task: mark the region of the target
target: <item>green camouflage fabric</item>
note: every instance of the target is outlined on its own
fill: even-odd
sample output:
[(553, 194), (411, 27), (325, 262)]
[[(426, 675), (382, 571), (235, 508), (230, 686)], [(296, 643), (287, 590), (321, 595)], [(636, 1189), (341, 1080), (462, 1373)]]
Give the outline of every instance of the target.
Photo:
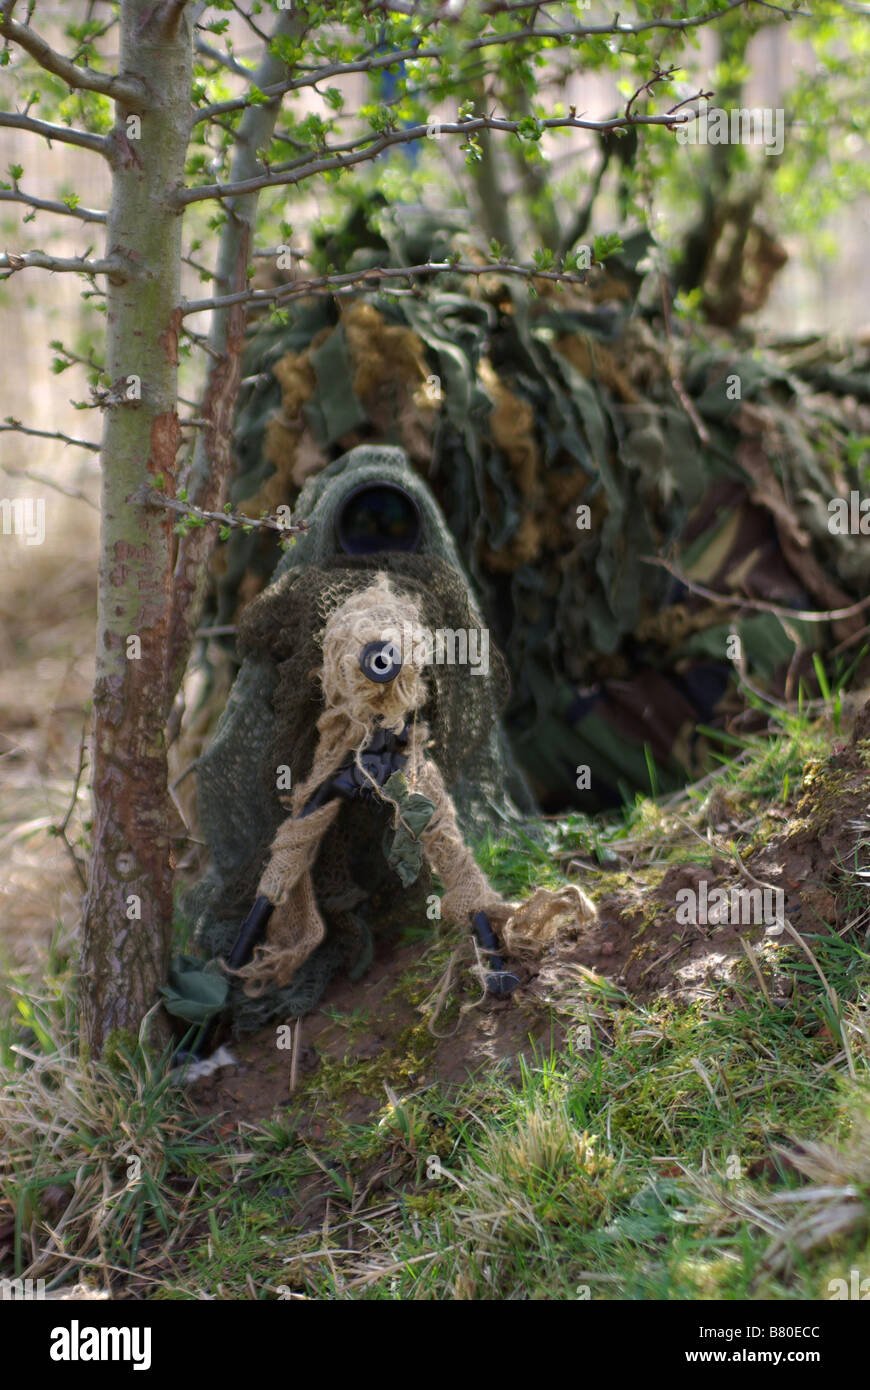
[[(746, 708), (746, 690), (794, 698), (801, 682), (813, 682), (812, 651), (839, 648), (840, 674), (864, 650), (853, 641), (863, 619), (809, 623), (789, 614), (842, 609), (863, 596), (867, 542), (858, 534), (831, 534), (828, 503), (866, 484), (870, 419), (870, 352), (860, 343), (848, 352), (817, 340), (757, 347), (746, 333), (734, 344), (676, 325), (669, 341), (639, 267), (650, 243), (637, 233), (584, 290), (538, 282), (536, 294), (494, 271), (476, 281), (443, 275), (413, 296), (367, 291), (348, 300), (312, 299), (294, 305), (285, 324), (266, 324), (252, 335), (236, 437), (238, 464), (232, 502), (251, 515), (289, 503), (341, 452), (366, 441), (402, 446), (440, 505), (510, 671), (513, 690), (504, 720), (513, 752), (543, 810), (604, 808), (641, 791), (667, 792), (709, 770), (713, 734)], [(456, 245), (456, 229), (435, 224), (422, 210), (403, 208), (382, 219), (368, 246), (347, 253), (346, 265), (438, 258)], [(227, 625), (270, 577), (280, 556), (272, 539), (261, 534), (233, 536), (215, 589), (215, 622)], [(732, 602), (716, 602), (692, 585)]]

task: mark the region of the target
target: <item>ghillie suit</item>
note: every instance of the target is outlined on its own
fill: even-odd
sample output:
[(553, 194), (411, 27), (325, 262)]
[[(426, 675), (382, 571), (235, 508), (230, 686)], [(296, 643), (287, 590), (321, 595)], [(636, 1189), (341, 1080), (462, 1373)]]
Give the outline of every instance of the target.
[[(512, 692), (504, 722), (514, 751), (544, 809), (611, 806), (634, 789), (668, 791), (709, 770), (714, 741), (698, 727), (726, 728), (746, 710), (746, 683), (776, 697), (796, 697), (799, 681), (813, 682), (812, 652), (851, 642), (863, 619), (808, 623), (789, 614), (847, 608), (862, 595), (863, 536), (830, 533), (828, 500), (858, 487), (870, 418), (866, 349), (843, 366), (808, 360), (811, 348), (767, 350), (667, 334), (657, 317), (660, 293), (645, 300), (638, 267), (649, 241), (638, 235), (583, 289), (539, 285), (536, 299), (494, 272), (474, 284), (444, 276), (423, 295), (401, 298), (370, 292), (343, 303), (317, 299), (293, 308), (288, 326), (264, 328), (253, 338), (237, 432), (239, 467), (232, 501), (250, 516), (294, 499), (336, 453), (371, 438), (401, 444), (444, 510), (511, 673)], [(277, 558), (267, 538), (238, 535), (231, 540), (218, 584), (216, 623), (233, 624), (239, 605), (267, 582)], [(410, 210), (388, 249), (407, 264), (422, 253), (407, 230)], [(739, 682), (730, 655), (729, 636), (739, 636), (743, 663)], [(434, 231), (421, 223), (412, 234), (430, 247)], [(647, 561), (666, 558), (678, 577)], [(861, 650), (846, 646), (843, 670)], [(588, 790), (577, 769), (590, 768)]]
[[(497, 715), (508, 691), (503, 659), (490, 647), (486, 663), (406, 665), (393, 683), (380, 688), (360, 673), (360, 652), (388, 624), (451, 634), (480, 632), (482, 622), (452, 539), (428, 490), (399, 450), (363, 447), (338, 460), (308, 482), (294, 517), (310, 526), (280, 561), (273, 583), (245, 610), (238, 634), (243, 663), (214, 738), (198, 768), (199, 815), (212, 867), (186, 901), (200, 947), (212, 959), (228, 958), (242, 922), (259, 892), (276, 904), (265, 946), (249, 969), (233, 979), (231, 1002), (236, 1033), (252, 1031), (271, 1018), (305, 1014), (316, 1004), (333, 972), (341, 966), (357, 977), (372, 960), (372, 934), (425, 919), (431, 884), (423, 859), (436, 868), (446, 887), (444, 915), (460, 921), (472, 908), (493, 911), (499, 923), (511, 917), (477, 868), (464, 839), (518, 816), (512, 793), (526, 813), (533, 805), (503, 746)], [(395, 732), (407, 723), (407, 766), (389, 792), (347, 802), (333, 795), (304, 815), (312, 795), (333, 776), (350, 754), (358, 767), (375, 732)], [(542, 905), (535, 905), (506, 932), (517, 944)], [(414, 795), (429, 800), (434, 818), (410, 834), (408, 820), (425, 809)], [(589, 905), (574, 891), (574, 911), (590, 915)], [(292, 815), (281, 795), (290, 777)], [(565, 915), (564, 896), (550, 918)]]
[[(430, 703), (426, 673), (435, 654), (433, 635), (423, 626), (420, 598), (404, 587), (401, 572), (389, 577), (380, 569), (375, 578), (331, 608), (321, 636), (322, 666), (317, 674), (325, 706), (317, 722), (317, 741), (309, 772), (292, 792), (290, 815), (280, 824), (256, 893), (272, 904), (267, 941), (238, 972), (247, 996), (257, 998), (270, 987), (287, 988), (327, 934), (311, 872), (323, 852), (334, 890), (361, 893), (370, 868), (358, 887), (348, 879), (338, 884), (337, 864), (343, 847), (365, 837), (361, 820), (371, 818), (379, 830), (388, 814), (382, 844), (385, 859), (406, 888), (418, 881), (424, 860), (446, 886), (439, 908), (446, 921), (465, 928), (479, 911), (497, 926), (509, 958), (522, 951), (538, 953), (553, 940), (561, 920), (594, 918), (594, 909), (576, 885), (555, 894), (542, 888), (523, 906), (508, 904), (493, 890), (464, 840), (439, 762), (450, 771), (459, 751), (472, 752), (474, 735), (466, 729), (432, 739), (420, 712)], [(267, 601), (274, 610), (294, 581), (287, 575)], [(344, 586), (333, 576), (322, 599), (328, 609)], [(347, 802), (353, 807), (342, 833), (331, 835)], [(438, 567), (430, 564), (429, 582), (444, 583)]]

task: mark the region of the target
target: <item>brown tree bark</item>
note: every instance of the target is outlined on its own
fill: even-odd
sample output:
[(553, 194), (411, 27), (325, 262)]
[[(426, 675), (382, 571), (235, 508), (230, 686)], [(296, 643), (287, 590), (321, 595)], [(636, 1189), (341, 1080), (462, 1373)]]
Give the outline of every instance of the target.
[[(151, 0), (124, 0), (120, 71), (142, 84), (147, 97), (138, 140), (128, 134), (129, 109), (119, 104), (116, 118), (113, 190), (106, 244), (132, 269), (127, 282), (110, 286), (107, 301), (107, 365), (117, 386), (107, 410), (102, 453), (103, 477), (93, 780), (94, 821), (81, 960), (80, 1009), (84, 1046), (99, 1054), (115, 1032), (132, 1044), (168, 973), (173, 909), (171, 849), (165, 727), (189, 655), (215, 535), (214, 528), (197, 528), (176, 542), (173, 514), (147, 504), (142, 490), (160, 474), (167, 496), (175, 493), (179, 426), (177, 412), (178, 335), (181, 322), (181, 205), (176, 194), (183, 185), (191, 119), (192, 21), (182, 0), (155, 7)], [(191, 498), (210, 511), (223, 505), (231, 464), (231, 443), (246, 311), (240, 306), (215, 313), (209, 340), (209, 367), (199, 414), (205, 423), (198, 437), (190, 485)], [(256, 193), (226, 200), (227, 217), (218, 252), (216, 291), (223, 294), (245, 288), (258, 197)], [(261, 172), (258, 151), (270, 143), (281, 99), (253, 105), (242, 115), (230, 177), (237, 182)], [(267, 51), (254, 79), (261, 90), (286, 74), (285, 63)], [(302, 23), (291, 10), (279, 13), (274, 34), (299, 34)], [(141, 399), (127, 399), (130, 379), (141, 383)]]
[(106, 244), (130, 269), (125, 281), (107, 286), (107, 368), (114, 384), (105, 408), (102, 454), (102, 526), (99, 577), (93, 773), (94, 818), (81, 959), (80, 1008), (83, 1044), (93, 1052), (101, 1052), (114, 1033), (132, 1042), (167, 975), (173, 907), (165, 736), (169, 699), (167, 664), (175, 544), (171, 514), (144, 504), (141, 488), (162, 473), (167, 492), (173, 493), (179, 432), (177, 409), (177, 336), (181, 257), (181, 219), (171, 196), (183, 179), (190, 118), (193, 19), (184, 4), (125, 0), (121, 8), (120, 72), (140, 82), (146, 98), (136, 111), (118, 102), (113, 137), (113, 185)]

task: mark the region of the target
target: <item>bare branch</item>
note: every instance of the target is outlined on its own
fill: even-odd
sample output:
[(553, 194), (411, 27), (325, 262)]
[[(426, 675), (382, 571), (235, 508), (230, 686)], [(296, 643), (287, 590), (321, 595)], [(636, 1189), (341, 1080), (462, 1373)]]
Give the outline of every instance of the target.
[[(639, 86), (628, 99), (625, 109), (625, 117), (634, 124), (638, 118), (634, 116), (633, 106), (645, 92), (651, 99), (654, 94), (654, 88), (661, 83), (670, 81), (678, 70), (675, 65), (663, 70), (656, 65), (651, 77)], [(686, 105), (688, 101), (695, 101), (702, 98), (709, 99), (713, 96), (712, 92), (701, 91), (693, 96), (684, 100), (669, 110), (668, 114), (673, 115), (681, 106)]]
[(85, 222), (106, 224), (107, 213), (78, 206), (72, 207), (60, 201), (41, 199), (25, 193), (18, 188), (9, 190), (0, 190), (0, 201), (21, 203), (37, 210), (74, 217)]
[(65, 444), (83, 448), (87, 450), (99, 453), (101, 448), (100, 444), (78, 439), (59, 432), (44, 431), (25, 426), (20, 422), (12, 417), (7, 417), (4, 423), (0, 424), (0, 432), (15, 432), (36, 437), (59, 440)]
[(0, 127), (19, 128), (45, 137), (50, 142), (55, 141), (73, 145), (106, 155), (108, 143), (105, 137), (65, 126), (36, 119), (24, 114), (5, 112), (0, 112)]
[(84, 258), (66, 258), (50, 256), (38, 249), (21, 254), (9, 253), (0, 256), (0, 270), (7, 271), (0, 279), (4, 279), (21, 270), (28, 268), (37, 268), (57, 272), (71, 272), (89, 275), (107, 274), (114, 283), (122, 283), (127, 277), (125, 264), (119, 258), (107, 258), (99, 260), (91, 260)]
[(79, 790), (84, 770), (87, 740), (87, 733), (90, 721), (87, 713), (83, 720), (79, 746), (77, 768), (70, 803), (61, 823), (53, 828), (56, 835), (62, 839), (72, 860), (76, 873), (83, 888), (88, 888), (85, 870), (67, 834), (69, 824), (78, 801)]
[(197, 35), (195, 39), (195, 51), (202, 56), (210, 59), (234, 74), (252, 82), (255, 77), (255, 70), (247, 68), (240, 63), (230, 53), (222, 53), (217, 49), (213, 47)]
[[(427, 137), (430, 126), (426, 124), (368, 137), (370, 143), (364, 148), (351, 153), (329, 153), (300, 166), (298, 162), (281, 172), (271, 170), (239, 183), (205, 185), (181, 191), (176, 200), (180, 207), (207, 199), (221, 199), (257, 191), (263, 188), (298, 184), (304, 180), (332, 170), (343, 169), (374, 159), (384, 151), (394, 146), (418, 141)], [(660, 125), (671, 129), (689, 121), (690, 116), (684, 113), (675, 115), (647, 116), (628, 115), (600, 121), (587, 120), (573, 115), (543, 119), (539, 122), (542, 130), (565, 128), (590, 130), (600, 132), (640, 125)], [(438, 123), (439, 134), (467, 136), (481, 130), (493, 130), (516, 134), (522, 122), (480, 115), (466, 121)]]
[(662, 305), (667, 342), (667, 350), (664, 355), (673, 390), (695, 430), (702, 445), (708, 446), (710, 441), (709, 432), (686, 389), (682, 379), (682, 374), (674, 350), (668, 288), (664, 274), (660, 271), (659, 276)]
[(870, 608), (870, 596), (843, 608), (823, 611), (793, 609), (765, 601), (752, 599), (742, 594), (725, 595), (712, 590), (694, 581), (684, 574), (673, 564), (664, 558), (655, 556), (640, 556), (641, 562), (663, 568), (689, 591), (713, 603), (726, 607), (737, 607), (772, 613), (787, 620), (818, 623), (840, 621), (856, 616)]
[(518, 277), (528, 280), (540, 279), (560, 283), (587, 285), (587, 278), (570, 273), (499, 262), (480, 264), (446, 262), (429, 262), (409, 267), (378, 267), (340, 274), (329, 274), (313, 279), (291, 282), (271, 290), (248, 290), (229, 295), (197, 301), (184, 301), (181, 314), (186, 315), (243, 303), (255, 304), (278, 303), (317, 293), (333, 293), (337, 290), (376, 285), (381, 281), (424, 278), (443, 273), (456, 273), (477, 277), (490, 274)]
[(210, 344), (204, 336), (196, 333), (192, 330), (187, 328), (181, 328), (180, 333), (195, 345), (216, 361), (222, 361), (222, 356)]
[(5, 464), (0, 464), (0, 468), (9, 476), (22, 478), (50, 488), (69, 498), (82, 501), (95, 511), (100, 512), (99, 504), (89, 497), (82, 491), (68, 487), (45, 475), (28, 469), (14, 469)]
[(244, 12), (240, 6), (233, 0), (231, 0), (232, 8), (249, 27), (259, 40), (268, 46), (271, 41), (270, 36), (257, 26), (250, 15)]
[(217, 278), (216, 273), (187, 255), (181, 255), (182, 262), (190, 266), (199, 273), (201, 277), (212, 280)]
[[(461, 44), (461, 51), (466, 54), (486, 48), (533, 39), (553, 39), (560, 42), (587, 37), (618, 36), (628, 38), (652, 30), (687, 30), (708, 24), (758, 0), (731, 0), (723, 8), (695, 17), (650, 20), (635, 24), (623, 23), (618, 17), (610, 23), (598, 25), (577, 25), (540, 29), (528, 27), (507, 33), (490, 32)], [(290, 78), (262, 89), (266, 98), (274, 98), (301, 87), (313, 86), (324, 80), (356, 72), (374, 72), (407, 62), (451, 56), (453, 49), (443, 45), (429, 48), (410, 48), (388, 52), (374, 52), (354, 61), (323, 66), (302, 77)], [(197, 112), (194, 119), (196, 123), (230, 112), (241, 110), (249, 104), (249, 98), (243, 97), (209, 105)]]
[(44, 70), (58, 77), (73, 89), (92, 91), (129, 106), (141, 108), (145, 98), (145, 86), (114, 74), (102, 73), (86, 67), (80, 67), (52, 49), (50, 45), (28, 25), (19, 23), (3, 12), (0, 16), (0, 35), (12, 42), (29, 54)]

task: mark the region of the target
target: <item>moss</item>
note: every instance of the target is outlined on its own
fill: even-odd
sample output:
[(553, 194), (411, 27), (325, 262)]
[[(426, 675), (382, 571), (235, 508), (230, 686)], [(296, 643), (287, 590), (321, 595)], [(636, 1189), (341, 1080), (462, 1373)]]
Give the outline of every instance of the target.
[(130, 1029), (120, 1028), (111, 1032), (107, 1037), (103, 1047), (102, 1060), (114, 1072), (126, 1071), (126, 1059), (135, 1055), (139, 1048), (138, 1038)]
[(590, 870), (583, 876), (583, 889), (595, 900), (607, 895), (635, 898), (642, 888), (645, 894), (659, 886), (667, 871), (667, 865), (657, 865), (642, 866), (629, 872), (625, 871), (607, 872), (603, 870)]
[(789, 823), (789, 837), (805, 826), (807, 831), (818, 836), (829, 827), (842, 821), (845, 798), (862, 790), (863, 776), (853, 768), (834, 767), (831, 763), (819, 763), (815, 761), (808, 765), (801, 783), (801, 795), (796, 807), (794, 818)]

